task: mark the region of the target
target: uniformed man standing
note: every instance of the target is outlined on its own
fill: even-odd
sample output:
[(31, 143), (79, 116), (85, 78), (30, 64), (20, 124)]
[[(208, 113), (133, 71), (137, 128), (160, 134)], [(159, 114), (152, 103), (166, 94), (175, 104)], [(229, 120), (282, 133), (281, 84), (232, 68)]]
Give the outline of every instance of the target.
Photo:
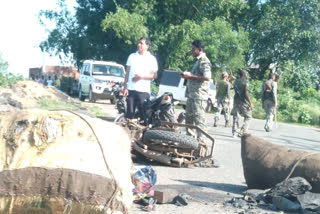
[(217, 127), (217, 123), (219, 119), (221, 111), (224, 110), (225, 123), (225, 127), (228, 127), (229, 125), (230, 105), (230, 84), (228, 81), (228, 74), (227, 72), (223, 72), (221, 78), (217, 83), (216, 100), (217, 98), (217, 108), (214, 120), (214, 127)]
[(267, 116), (266, 121), (264, 128), (267, 132), (270, 132), (272, 130), (273, 122), (273, 118), (275, 114), (277, 105), (277, 84), (275, 81), (275, 77), (276, 77), (274, 73), (270, 73), (269, 76), (268, 80), (262, 85), (261, 100), (262, 98), (262, 107), (265, 111)]
[[(203, 41), (199, 40), (195, 40), (192, 44), (192, 55), (196, 60), (191, 72), (184, 72), (180, 75), (184, 78), (188, 80), (187, 85), (187, 89), (186, 93), (187, 97), (186, 110), (186, 124), (190, 124), (198, 126), (205, 131), (207, 130), (206, 122), (205, 117), (205, 108), (207, 104), (209, 87), (211, 76), (211, 64), (204, 51), (204, 45)], [(205, 141), (200, 131), (197, 135), (199, 139)]]
[[(233, 119), (232, 133), (234, 137), (235, 136), (237, 132), (239, 137), (241, 136), (248, 131), (250, 121), (252, 117), (252, 112), (253, 106), (250, 99), (249, 94), (249, 83), (247, 79), (247, 72), (244, 70), (240, 69), (239, 74), (240, 78), (236, 79), (234, 83), (234, 87), (235, 93), (234, 98)], [(240, 132), (237, 130), (236, 126), (238, 123), (239, 115), (244, 117), (244, 122), (242, 127), (241, 128)]]

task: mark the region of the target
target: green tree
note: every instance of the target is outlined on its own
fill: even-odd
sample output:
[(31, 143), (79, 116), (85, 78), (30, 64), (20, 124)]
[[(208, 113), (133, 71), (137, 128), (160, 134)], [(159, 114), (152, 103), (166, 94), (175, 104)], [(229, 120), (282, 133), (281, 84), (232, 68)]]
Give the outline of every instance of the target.
[(62, 59), (66, 56), (72, 56), (76, 62), (77, 66), (80, 67), (83, 60), (88, 59), (101, 60), (106, 59), (116, 61), (124, 62), (125, 58), (122, 53), (128, 51), (128, 46), (121, 41), (117, 40), (114, 32), (106, 31), (107, 32), (102, 31), (101, 23), (107, 12), (111, 12), (115, 10), (115, 6), (113, 1), (101, 1), (81, 0), (77, 0), (78, 5), (75, 8), (75, 15), (68, 10), (65, 0), (57, 0), (59, 7), (59, 11), (55, 11), (49, 10), (40, 12), (39, 17), (41, 23), (46, 23), (46, 19), (55, 22), (56, 26), (53, 30), (51, 30), (47, 39), (40, 44), (41, 49), (52, 54), (57, 55)]
[[(47, 40), (41, 43), (42, 50), (57, 54), (61, 52), (65, 54), (72, 54), (78, 65), (86, 58), (104, 60), (112, 60), (125, 63), (127, 56), (136, 49), (136, 41), (142, 36), (150, 36), (152, 43), (152, 50), (158, 58), (159, 67), (182, 69), (188, 69), (188, 61), (191, 57), (185, 57), (185, 53), (190, 52), (190, 44), (193, 39), (204, 39), (208, 46), (208, 54), (217, 66), (244, 67), (242, 53), (248, 46), (247, 34), (242, 29), (236, 21), (246, 5), (242, 0), (234, 0), (228, 1), (212, 0), (206, 1), (176, 0), (158, 1), (154, 0), (108, 1), (77, 0), (77, 4), (75, 16), (68, 12), (64, 0), (59, 0), (60, 11), (41, 11), (40, 19), (50, 19), (57, 23), (56, 27), (50, 34)], [(202, 34), (192, 31), (188, 32), (189, 25), (201, 30)], [(188, 40), (184, 43), (185, 38), (178, 36), (182, 33), (189, 36)], [(171, 57), (172, 53), (181, 53), (178, 59)], [(211, 48), (209, 44), (214, 41), (219, 47)], [(222, 29), (217, 28), (215, 24), (221, 25)], [(215, 39), (209, 38), (212, 33)], [(231, 38), (230, 42), (223, 38)], [(182, 43), (187, 45), (180, 48)], [(213, 28), (213, 30), (204, 28)]]
[(288, 61), (300, 64), (302, 62), (310, 58), (318, 57), (320, 52), (320, 36), (319, 32), (320, 16), (320, 5), (318, 0), (269, 0), (265, 1), (255, 0), (248, 0), (248, 7), (245, 12), (243, 23), (244, 28), (249, 32), (249, 36), (251, 43), (250, 50), (247, 54), (247, 61), (259, 65), (255, 78), (261, 79), (271, 63), (275, 63), (281, 66)]
[(306, 62), (300, 64), (289, 61), (283, 66), (282, 71), (283, 69), (283, 74), (281, 78), (282, 86), (283, 87), (287, 87), (291, 88), (296, 92), (301, 92), (308, 89), (312, 88), (317, 89), (319, 88), (320, 78), (320, 63), (315, 63), (306, 61)]

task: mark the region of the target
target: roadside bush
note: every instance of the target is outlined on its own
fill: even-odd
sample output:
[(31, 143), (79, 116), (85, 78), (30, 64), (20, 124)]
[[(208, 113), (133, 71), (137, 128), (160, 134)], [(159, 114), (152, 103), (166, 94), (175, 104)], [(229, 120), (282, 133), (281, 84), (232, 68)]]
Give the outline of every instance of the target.
[(298, 119), (300, 115), (299, 108), (300, 104), (301, 106), (301, 101), (299, 101), (293, 98), (293, 94), (288, 91), (288, 93), (281, 95), (278, 98), (278, 114), (277, 114), (279, 121), (288, 122), (298, 122)]
[(18, 82), (19, 81), (24, 80), (24, 77), (22, 75), (18, 74), (14, 74), (9, 72), (10, 73), (1, 73), (0, 71), (0, 86), (3, 86), (12, 85)]
[(309, 103), (307, 104), (301, 104), (299, 112), (300, 110), (299, 122), (306, 124), (313, 125), (319, 125), (320, 123), (319, 119), (320, 115), (320, 105), (317, 103)]
[(266, 117), (266, 115), (264, 109), (262, 107), (261, 99), (259, 99), (259, 100), (253, 97), (251, 98), (251, 102), (252, 102), (254, 107), (253, 108), (252, 112), (253, 118), (258, 119), (265, 119)]
[(301, 97), (305, 100), (319, 102), (320, 98), (320, 97), (318, 93), (315, 89), (311, 88), (307, 89), (304, 89), (301, 94)]
[(258, 100), (261, 99), (261, 93), (263, 81), (257, 80), (251, 80), (250, 82), (249, 93), (251, 97), (253, 97)]

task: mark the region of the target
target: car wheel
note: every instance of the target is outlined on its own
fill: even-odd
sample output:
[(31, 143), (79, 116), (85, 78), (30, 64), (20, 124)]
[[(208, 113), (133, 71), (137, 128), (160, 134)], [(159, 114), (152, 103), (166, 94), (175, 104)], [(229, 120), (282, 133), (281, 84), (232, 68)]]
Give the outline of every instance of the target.
[(113, 104), (115, 104), (115, 98), (111, 98), (113, 99), (110, 99), (110, 103)]
[(81, 86), (79, 86), (79, 92), (78, 96), (80, 101), (84, 101), (85, 100), (85, 96), (83, 94)]
[(93, 94), (92, 89), (90, 86), (89, 95), (89, 101), (93, 103), (97, 102), (96, 101), (95, 97), (94, 96), (94, 92)]

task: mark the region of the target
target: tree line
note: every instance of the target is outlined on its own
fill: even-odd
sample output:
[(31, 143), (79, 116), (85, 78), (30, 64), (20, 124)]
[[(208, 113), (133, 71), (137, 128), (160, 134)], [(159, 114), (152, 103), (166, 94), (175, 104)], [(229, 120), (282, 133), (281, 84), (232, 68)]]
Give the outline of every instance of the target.
[(145, 36), (150, 38), (152, 42), (152, 51), (157, 57), (160, 69), (190, 70), (192, 59), (190, 52), (190, 45), (193, 39), (202, 39), (206, 45), (206, 52), (213, 65), (213, 77), (223, 69), (234, 71), (240, 68), (247, 68), (252, 79), (263, 79), (267, 74), (271, 64), (274, 64), (279, 72), (290, 72), (286, 84), (296, 89), (295, 79), (300, 78), (299, 87), (319, 87), (320, 41), (320, 5), (318, 0), (231, 0), (227, 1), (217, 0), (198, 1), (188, 0), (166, 0), (162, 1), (152, 0), (76, 0), (78, 5), (74, 8), (74, 15), (68, 8), (65, 0), (57, 0), (60, 9), (56, 11), (41, 11), (39, 15), (40, 21), (44, 24), (46, 19), (56, 22), (56, 28), (51, 31), (47, 39), (40, 44), (42, 50), (55, 54), (72, 55), (77, 65), (81, 67), (81, 62), (86, 59), (111, 60), (125, 64), (127, 58), (130, 53), (136, 50), (136, 43), (140, 37)]

